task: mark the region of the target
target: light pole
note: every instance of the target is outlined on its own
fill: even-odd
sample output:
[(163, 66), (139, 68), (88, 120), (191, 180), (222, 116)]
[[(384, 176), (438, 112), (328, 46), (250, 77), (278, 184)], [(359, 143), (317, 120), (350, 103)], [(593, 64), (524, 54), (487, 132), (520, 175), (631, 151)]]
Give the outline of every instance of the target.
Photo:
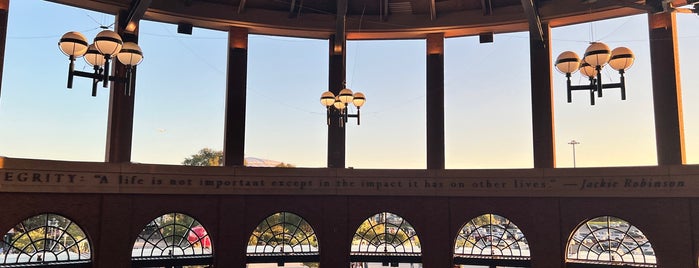
[(568, 144), (572, 145), (573, 151), (573, 160), (574, 168), (576, 168), (576, 158), (575, 145), (580, 144), (581, 143), (575, 140), (571, 140)]
[(57, 228), (59, 223), (57, 219), (53, 216), (49, 221), (49, 226), (51, 227), (50, 232), (51, 243), (49, 243), (51, 252), (52, 251), (56, 249), (56, 248), (58, 232)]

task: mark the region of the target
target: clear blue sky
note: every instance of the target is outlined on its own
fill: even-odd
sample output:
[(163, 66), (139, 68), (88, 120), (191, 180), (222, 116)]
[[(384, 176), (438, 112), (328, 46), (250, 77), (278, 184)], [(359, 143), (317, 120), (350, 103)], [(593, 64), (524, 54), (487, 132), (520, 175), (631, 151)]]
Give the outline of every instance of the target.
[[(72, 91), (65, 88), (68, 60), (57, 48), (58, 38), (67, 31), (79, 31), (91, 39), (100, 31), (99, 26), (112, 24), (114, 17), (37, 0), (11, 1), (0, 110), (0, 155), (11, 157), (83, 161), (104, 161), (108, 102), (107, 89), (100, 88), (97, 97), (90, 97), (90, 80), (77, 77)], [(224, 109), (227, 33), (195, 28), (192, 36), (176, 34), (176, 25), (142, 21), (139, 42), (146, 58), (138, 68), (132, 162), (178, 164), (186, 157), (205, 147), (222, 149)], [(446, 167), (455, 169), (500, 168), (529, 168), (533, 166), (532, 148), (528, 33), (495, 34), (494, 43), (479, 45), (477, 37), (448, 38), (445, 42)], [(626, 46), (636, 53), (636, 63), (627, 73), (627, 101), (621, 101), (617, 90), (608, 90), (595, 106), (590, 106), (586, 93), (575, 92), (573, 103), (565, 103), (565, 77), (555, 71), (554, 88), (557, 166), (572, 167), (572, 146), (567, 144), (572, 138), (581, 142), (576, 148), (578, 167), (656, 165), (647, 24), (646, 15), (640, 15), (552, 29), (553, 58), (566, 49), (582, 54), (591, 40), (603, 41), (611, 47)], [(326, 163), (326, 128), (323, 108), (319, 102), (319, 95), (327, 89), (327, 40), (318, 40), (252, 35), (249, 39), (248, 97), (246, 139), (246, 155), (291, 163), (301, 167), (323, 167)], [(347, 166), (358, 168), (425, 168), (425, 40), (420, 40), (388, 41), (348, 41), (347, 84), (352, 90), (364, 92), (369, 100), (362, 110), (362, 126), (356, 126), (353, 120), (347, 128)], [(687, 163), (699, 163), (699, 109), (693, 103), (699, 102), (699, 80), (695, 79), (699, 64), (699, 15), (677, 13), (687, 155)], [(618, 76), (607, 70), (605, 82), (617, 81)], [(75, 68), (91, 70), (80, 58)], [(573, 83), (586, 82), (576, 75)]]

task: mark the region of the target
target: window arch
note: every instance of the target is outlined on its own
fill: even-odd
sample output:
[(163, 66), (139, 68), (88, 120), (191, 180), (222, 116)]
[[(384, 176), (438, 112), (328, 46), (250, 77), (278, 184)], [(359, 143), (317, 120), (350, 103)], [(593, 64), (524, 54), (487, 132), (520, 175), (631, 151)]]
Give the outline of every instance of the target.
[(657, 267), (655, 254), (650, 242), (640, 230), (626, 221), (612, 216), (602, 216), (587, 221), (579, 225), (568, 240), (566, 252), (566, 262), (569, 263), (568, 267), (574, 267), (581, 266), (575, 264), (584, 264), (588, 267), (593, 266), (607, 267), (609, 265), (622, 265), (640, 267)]
[(207, 230), (196, 220), (188, 215), (180, 213), (169, 213), (158, 217), (148, 223), (137, 237), (132, 250), (132, 261), (135, 267), (168, 266), (207, 265), (213, 263), (213, 249), (210, 237)]
[(354, 235), (352, 239), (350, 257), (351, 262), (380, 262), (386, 265), (396, 266), (400, 263), (421, 263), (421, 248), (420, 241), (413, 226), (400, 216), (389, 212), (381, 212), (370, 217), (361, 223)]
[(272, 263), (283, 264), (287, 262), (317, 262), (320, 260), (319, 249), (319, 242), (311, 225), (304, 219), (298, 215), (288, 212), (278, 212), (264, 219), (253, 231), (250, 237), (247, 248), (247, 263)]
[(82, 228), (69, 219), (60, 215), (47, 213), (34, 216), (24, 220), (4, 234), (0, 256), (0, 263), (14, 267), (26, 267), (49, 264), (53, 267), (90, 267), (91, 259), (91, 246), (88, 238)]
[(521, 267), (530, 267), (530, 252), (529, 245), (522, 231), (508, 219), (502, 216), (494, 214), (484, 214), (472, 219), (461, 227), (455, 242), (454, 251), (455, 264), (461, 264)]

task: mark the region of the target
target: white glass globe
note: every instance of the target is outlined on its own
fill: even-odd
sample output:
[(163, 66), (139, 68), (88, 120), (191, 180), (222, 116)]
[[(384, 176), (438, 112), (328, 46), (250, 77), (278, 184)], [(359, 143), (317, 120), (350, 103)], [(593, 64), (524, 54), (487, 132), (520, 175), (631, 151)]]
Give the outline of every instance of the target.
[(355, 92), (353, 98), (353, 103), (356, 107), (360, 107), (364, 105), (366, 101), (366, 98), (364, 94), (360, 92)]
[(84, 58), (87, 63), (92, 66), (101, 66), (105, 64), (105, 60), (104, 55), (99, 52), (96, 48), (94, 44), (90, 44), (88, 48), (86, 53), (84, 54)]
[(75, 58), (81, 57), (87, 52), (88, 44), (86, 37), (82, 34), (78, 32), (72, 31), (64, 34), (60, 39), (58, 44), (61, 51), (68, 56), (72, 56)]
[(123, 44), (122, 38), (115, 32), (110, 30), (103, 30), (95, 36), (94, 42), (95, 46), (100, 53), (107, 55), (114, 56), (121, 51)]
[(580, 65), (580, 61), (579, 57), (575, 52), (571, 51), (565, 51), (560, 54), (557, 58), (555, 64), (557, 70), (563, 73), (573, 73), (577, 71)]
[(340, 102), (344, 103), (342, 104), (347, 104), (353, 101), (353, 93), (350, 89), (346, 88), (340, 91), (338, 95), (339, 97)]
[(320, 99), (321, 104), (327, 107), (328, 107), (332, 106), (335, 102), (335, 97), (333, 93), (329, 91), (325, 91), (327, 92), (323, 92)]
[(596, 68), (587, 63), (583, 61), (579, 69), (581, 73), (582, 74), (590, 78), (594, 78), (597, 74), (597, 72)]
[(611, 51), (611, 56), (609, 62), (609, 66), (618, 71), (630, 69), (629, 68), (633, 65), (635, 57), (633, 53), (629, 48), (623, 47), (618, 47)]
[(345, 108), (346, 107), (345, 103), (341, 102), (339, 99), (339, 97), (337, 97), (336, 96), (335, 101), (333, 104), (336, 109), (341, 110)]
[(140, 48), (136, 43), (132, 42), (125, 42), (121, 50), (117, 55), (117, 59), (123, 64), (129, 66), (136, 66), (141, 62), (143, 58), (143, 54)]
[(584, 56), (583, 61), (588, 63), (593, 67), (599, 66), (603, 66), (609, 61), (610, 55), (610, 51), (609, 47), (605, 44), (600, 42), (593, 42), (588, 47), (585, 52)]

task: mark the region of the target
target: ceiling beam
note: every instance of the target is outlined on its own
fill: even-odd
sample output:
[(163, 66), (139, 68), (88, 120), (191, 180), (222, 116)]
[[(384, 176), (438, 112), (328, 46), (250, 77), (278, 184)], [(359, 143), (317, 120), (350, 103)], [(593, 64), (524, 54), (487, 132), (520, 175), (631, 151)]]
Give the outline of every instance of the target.
[[(288, 18), (296, 18), (300, 17), (301, 11), (303, 7), (304, 1), (302, 0), (291, 0), (290, 4), (289, 15), (288, 13)], [(298, 5), (297, 3), (298, 1)]]
[(335, 41), (333, 52), (336, 55), (338, 55), (346, 53), (345, 49), (346, 47), (346, 17), (348, 6), (348, 0), (337, 0), (336, 22)]
[(481, 4), (483, 12), (483, 15), (486, 16), (492, 15), (492, 1), (490, 0), (481, 0)]
[(153, 0), (132, 0), (129, 9), (128, 14), (125, 20), (124, 27), (125, 32), (131, 33), (135, 33), (139, 21), (144, 17), (145, 13), (150, 6)]
[[(660, 0), (649, 0), (645, 2), (645, 4), (638, 3), (634, 1), (630, 0), (611, 0), (611, 2), (615, 4), (620, 6), (634, 8), (640, 10), (644, 10), (650, 12), (657, 12), (662, 11), (662, 5)], [(661, 10), (656, 10), (655, 6), (656, 6)]]
[(289, 18), (293, 18), (295, 16), (295, 12), (296, 0), (292, 0), (290, 1)]
[(436, 0), (426, 0), (429, 2), (430, 14), (430, 18), (431, 20), (435, 20), (437, 16), (436, 11)]
[(530, 36), (531, 39), (539, 41), (543, 43), (543, 32), (540, 17), (538, 13), (538, 9), (534, 1), (536, 0), (521, 0), (525, 15), (528, 20)]
[(382, 2), (382, 6), (381, 21), (386, 21), (388, 20), (389, 10), (389, 0), (383, 0)]
[(246, 3), (246, 0), (240, 0), (238, 7), (237, 13), (240, 14), (240, 13), (244, 12)]
[(304, 4), (304, 0), (300, 0), (300, 2), (298, 6), (297, 11), (296, 17), (300, 17), (301, 11), (303, 8)]

